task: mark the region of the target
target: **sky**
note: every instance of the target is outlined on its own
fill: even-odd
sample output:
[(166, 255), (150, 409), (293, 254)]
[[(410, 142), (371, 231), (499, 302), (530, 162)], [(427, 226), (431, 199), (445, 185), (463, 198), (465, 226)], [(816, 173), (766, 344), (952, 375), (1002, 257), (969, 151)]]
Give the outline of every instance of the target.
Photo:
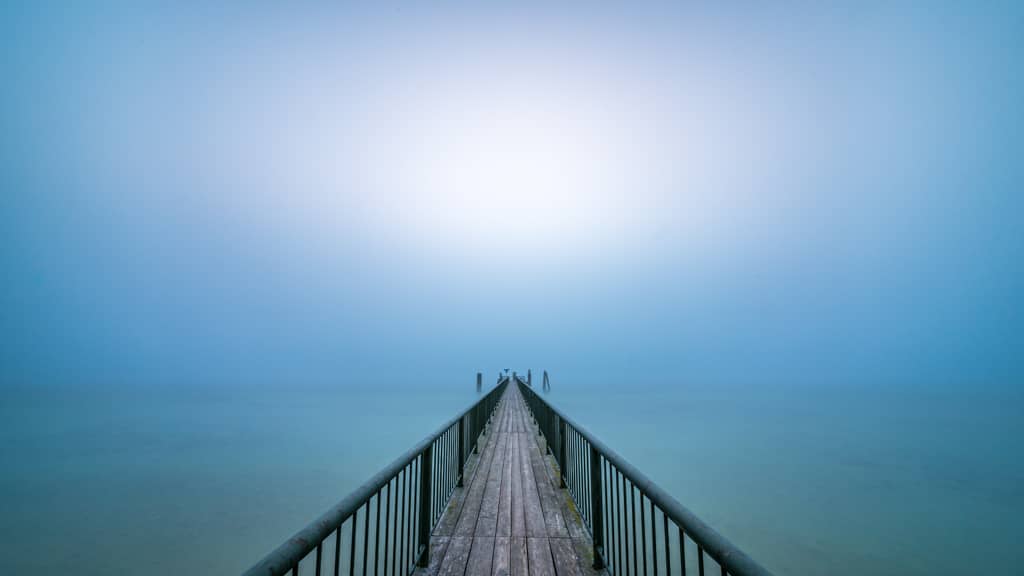
[(879, 383), (1017, 385), (1024, 374), (1021, 294), (1024, 290), (1024, 79), (1024, 12), (1016, 2), (868, 2), (850, 3), (684, 3), (629, 5), (568, 3), (288, 3), (5, 3), (0, 10), (0, 340), (0, 385), (236, 384), (332, 381), (342, 372), (492, 369), (498, 366), (542, 366), (573, 370), (671, 373), (706, 382)]

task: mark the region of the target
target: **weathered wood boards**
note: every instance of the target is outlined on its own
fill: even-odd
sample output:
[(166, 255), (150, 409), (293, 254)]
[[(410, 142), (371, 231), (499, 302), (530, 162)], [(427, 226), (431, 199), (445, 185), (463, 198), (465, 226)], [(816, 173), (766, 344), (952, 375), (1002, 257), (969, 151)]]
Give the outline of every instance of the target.
[(589, 537), (577, 513), (569, 503), (567, 494), (561, 489), (549, 458), (543, 455), (538, 444), (538, 436), (518, 389), (510, 385), (477, 457), (472, 458), (466, 469), (465, 487), (458, 490), (432, 534), (430, 566), (417, 570), (416, 574), (427, 576), (595, 576), (605, 572), (593, 570), (590, 565)]

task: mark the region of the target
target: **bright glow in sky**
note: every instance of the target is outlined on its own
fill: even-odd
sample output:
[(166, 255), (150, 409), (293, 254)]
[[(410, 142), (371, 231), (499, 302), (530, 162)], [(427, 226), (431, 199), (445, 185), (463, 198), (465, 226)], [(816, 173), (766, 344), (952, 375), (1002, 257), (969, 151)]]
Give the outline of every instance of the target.
[(1020, 378), (1022, 340), (1011, 327), (1021, 320), (1021, 144), (1020, 11), (1015, 5), (897, 5), (752, 7), (434, 6), (361, 8), (307, 3), (301, 6), (55, 8), (40, 4), (6, 8), (2, 60), (9, 89), (3, 94), (3, 237), (4, 381), (325, 377), (341, 365), (478, 367), (519, 362), (546, 366), (681, 367), (696, 378), (963, 380), (1005, 382)]

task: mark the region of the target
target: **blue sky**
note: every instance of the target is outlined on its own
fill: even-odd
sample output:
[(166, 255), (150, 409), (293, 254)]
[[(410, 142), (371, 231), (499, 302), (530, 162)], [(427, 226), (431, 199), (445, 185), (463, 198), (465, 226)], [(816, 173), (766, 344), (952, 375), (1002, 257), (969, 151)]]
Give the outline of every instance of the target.
[(559, 367), (566, 370), (659, 371), (707, 381), (896, 382), (1016, 385), (1024, 373), (1021, 336), (1024, 238), (1021, 193), (1024, 11), (1013, 3), (791, 3), (772, 6), (586, 6), (421, 4), (357, 7), (332, 3), (199, 5), (8, 3), (1, 9), (0, 176), (0, 323), (0, 382), (6, 384), (330, 381), (346, 370), (474, 370), (506, 365)]

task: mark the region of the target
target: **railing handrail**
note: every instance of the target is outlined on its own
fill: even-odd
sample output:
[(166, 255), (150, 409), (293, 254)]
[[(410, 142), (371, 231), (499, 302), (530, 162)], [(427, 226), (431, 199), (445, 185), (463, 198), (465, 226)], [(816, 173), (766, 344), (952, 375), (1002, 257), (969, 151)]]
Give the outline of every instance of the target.
[(772, 574), (740, 550), (727, 539), (705, 523), (670, 494), (661, 488), (624, 458), (600, 440), (592, 433), (535, 392), (520, 379), (516, 377), (520, 390), (531, 395), (541, 402), (564, 422), (570, 426), (581, 436), (608, 462), (616, 468), (656, 505), (674, 522), (679, 526), (713, 558), (726, 568), (730, 574), (738, 576), (772, 576)]
[(339, 528), (348, 518), (380, 489), (427, 449), (436, 440), (449, 429), (475, 409), (506, 381), (510, 380), (510, 376), (504, 376), (493, 388), (400, 456), (339, 502), (318, 518), (296, 533), (245, 572), (242, 576), (260, 576), (283, 573), (296, 564), (312, 551), (335, 530)]

